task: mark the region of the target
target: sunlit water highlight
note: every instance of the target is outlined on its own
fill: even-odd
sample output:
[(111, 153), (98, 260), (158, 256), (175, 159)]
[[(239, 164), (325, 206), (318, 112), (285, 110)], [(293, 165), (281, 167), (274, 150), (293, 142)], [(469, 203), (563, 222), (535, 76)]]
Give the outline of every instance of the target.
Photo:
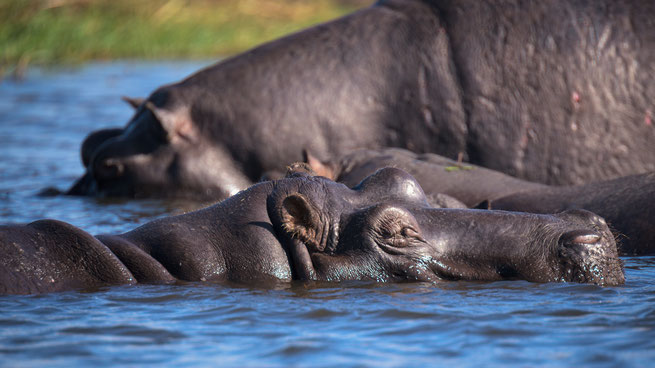
[[(474, 366), (649, 366), (655, 362), (655, 257), (626, 258), (626, 286), (605, 288), (575, 284), (534, 284), (526, 282), (411, 284), (339, 283), (284, 283), (253, 286), (193, 284), (118, 287), (31, 296), (0, 296), (0, 366), (34, 367), (84, 365), (100, 366), (161, 364), (168, 366)], [(43, 218), (58, 218), (95, 233), (123, 232), (159, 216), (191, 210), (199, 204), (167, 201), (122, 201), (64, 197), (40, 197), (35, 194), (49, 185), (65, 190), (82, 172), (78, 151), (81, 140), (93, 129), (123, 125), (133, 113), (119, 96), (147, 96), (156, 86), (177, 80), (208, 63), (196, 62), (139, 63), (94, 63), (75, 69), (50, 71), (31, 70), (23, 82), (7, 80), (0, 83), (0, 223), (21, 223)]]

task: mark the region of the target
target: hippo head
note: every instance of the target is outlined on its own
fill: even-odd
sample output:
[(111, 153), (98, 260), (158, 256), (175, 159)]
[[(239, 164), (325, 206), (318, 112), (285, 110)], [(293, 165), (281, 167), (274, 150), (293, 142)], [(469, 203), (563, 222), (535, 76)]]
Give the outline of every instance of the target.
[(115, 197), (191, 197), (201, 199), (223, 199), (253, 184), (244, 174), (243, 168), (236, 166), (234, 160), (218, 146), (210, 143), (206, 136), (192, 120), (190, 110), (182, 103), (170, 104), (166, 92), (152, 95), (148, 101), (128, 101), (136, 106), (136, 112), (125, 128), (105, 129), (91, 133), (82, 144), (81, 154), (86, 173), (73, 185), (67, 194)]
[(412, 176), (399, 169), (385, 168), (368, 177), (352, 189), (320, 177), (311, 177), (305, 173), (291, 174), (303, 180), (300, 185), (288, 180), (277, 181), (267, 201), (268, 212), (278, 236), (289, 250), (297, 278), (321, 280), (369, 279), (381, 281), (494, 280), (509, 279), (522, 279), (535, 282), (565, 281), (615, 285), (624, 283), (624, 275), (614, 239), (604, 221), (593, 213), (578, 210), (552, 215), (540, 215), (499, 211), (459, 209), (438, 209), (429, 207), (422, 189)]

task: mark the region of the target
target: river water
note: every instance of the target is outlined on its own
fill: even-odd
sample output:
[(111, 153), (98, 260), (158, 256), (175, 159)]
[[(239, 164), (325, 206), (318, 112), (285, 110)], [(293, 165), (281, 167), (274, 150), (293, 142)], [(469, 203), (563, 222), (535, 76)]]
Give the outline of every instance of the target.
[[(559, 283), (537, 284), (519, 281), (485, 283), (475, 282), (446, 282), (438, 284), (379, 284), (367, 282), (329, 283), (280, 283), (260, 285), (214, 284), (147, 285), (24, 296), (0, 296), (0, 366), (12, 367), (149, 365), (182, 366), (452, 366), (560, 366), (645, 367), (655, 364), (655, 257), (625, 258), (627, 285), (614, 287)], [(31, 69), (23, 81), (7, 80), (0, 82), (0, 223), (21, 223), (43, 218), (54, 218), (72, 223), (92, 233), (124, 232), (152, 219), (193, 209), (199, 204), (176, 201), (122, 201), (37, 195), (46, 187), (65, 189), (83, 172), (78, 153), (80, 143), (90, 130), (125, 124), (132, 112), (119, 96), (145, 97), (157, 86), (180, 79), (208, 62), (114, 62), (87, 64), (77, 68), (49, 70)]]

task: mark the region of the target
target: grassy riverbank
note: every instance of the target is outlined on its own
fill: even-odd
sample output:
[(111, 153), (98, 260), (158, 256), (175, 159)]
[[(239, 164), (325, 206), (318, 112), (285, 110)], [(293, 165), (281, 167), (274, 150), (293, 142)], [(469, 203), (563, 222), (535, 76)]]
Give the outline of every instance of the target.
[(316, 23), (328, 20), (370, 4), (371, 0), (131, 0), (1, 0), (0, 5), (0, 67), (6, 71), (19, 70), (31, 64), (47, 65), (80, 63), (88, 60), (134, 58), (154, 59), (159, 58), (202, 58), (233, 54), (258, 44)]

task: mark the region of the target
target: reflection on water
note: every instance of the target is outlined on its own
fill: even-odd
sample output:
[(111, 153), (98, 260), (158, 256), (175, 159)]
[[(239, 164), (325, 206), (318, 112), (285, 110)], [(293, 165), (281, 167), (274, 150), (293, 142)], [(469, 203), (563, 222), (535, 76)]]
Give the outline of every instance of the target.
[[(336, 366), (340, 365), (387, 366), (413, 365), (498, 366), (510, 364), (525, 366), (649, 366), (655, 359), (655, 257), (626, 258), (627, 285), (605, 289), (593, 285), (561, 284), (447, 282), (441, 284), (309, 283), (270, 283), (254, 287), (237, 284), (219, 285), (189, 283), (108, 288), (33, 296), (0, 296), (0, 366), (140, 365), (151, 364), (202, 366)], [(82, 172), (78, 151), (81, 140), (93, 129), (125, 124), (132, 110), (118, 99), (121, 95), (144, 96), (161, 84), (179, 79), (206, 64), (197, 62), (126, 63), (94, 64), (78, 69), (49, 72), (31, 71), (24, 82), (3, 81), (0, 85), (0, 223), (27, 222), (46, 217), (64, 220), (94, 233), (123, 232), (156, 217), (192, 210), (198, 203), (162, 201), (122, 201), (85, 198), (35, 196), (48, 185), (65, 190)]]

